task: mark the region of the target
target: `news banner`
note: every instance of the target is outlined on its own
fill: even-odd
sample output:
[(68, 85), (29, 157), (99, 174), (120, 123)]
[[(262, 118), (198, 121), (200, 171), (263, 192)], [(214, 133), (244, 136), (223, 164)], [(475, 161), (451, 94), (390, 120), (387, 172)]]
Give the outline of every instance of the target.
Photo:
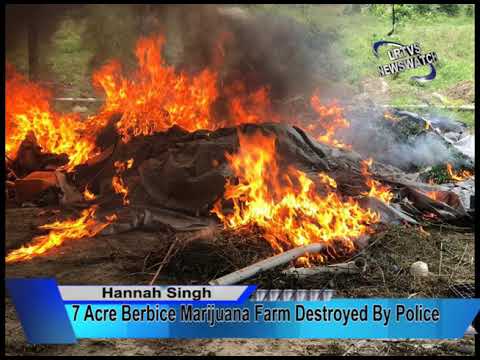
[(28, 341), (33, 344), (59, 344), (74, 343), (79, 339), (110, 338), (327, 338), (368, 338), (383, 339), (410, 338), (437, 339), (462, 338), (480, 308), (479, 299), (357, 299), (335, 298), (332, 290), (257, 290), (255, 285), (237, 286), (72, 286), (58, 285), (55, 279), (7, 279), (6, 286), (17, 312)]

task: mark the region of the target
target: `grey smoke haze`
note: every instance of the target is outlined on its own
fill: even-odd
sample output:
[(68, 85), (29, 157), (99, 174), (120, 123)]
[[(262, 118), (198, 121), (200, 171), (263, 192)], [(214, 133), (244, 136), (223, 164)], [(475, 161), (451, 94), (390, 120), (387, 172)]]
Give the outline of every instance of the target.
[[(254, 13), (239, 7), (226, 5), (168, 5), (128, 4), (119, 6), (132, 13), (138, 24), (133, 29), (136, 36), (163, 33), (167, 39), (165, 54), (167, 61), (184, 71), (195, 72), (211, 66), (219, 71), (221, 85), (227, 85), (240, 78), (246, 85), (249, 92), (265, 85), (269, 86), (273, 104), (282, 104), (282, 100), (301, 94), (307, 101), (314, 89), (319, 89), (322, 98), (331, 92), (331, 81), (341, 82), (340, 76), (342, 69), (341, 57), (338, 53), (335, 32), (314, 31), (306, 25), (278, 14)], [(382, 119), (382, 115), (371, 111), (364, 114), (354, 110), (348, 117), (352, 127), (340, 133), (355, 150), (383, 162), (407, 169), (413, 166), (429, 166), (452, 160), (445, 144), (435, 136), (422, 136), (407, 142), (398, 140), (396, 136), (381, 126), (377, 119)], [(35, 21), (41, 24), (42, 32), (53, 33), (64, 15), (76, 9), (80, 17), (94, 10), (96, 5), (8, 5), (6, 17), (6, 46), (13, 46), (28, 22)], [(117, 54), (99, 54), (99, 61), (104, 62)], [(124, 42), (131, 52), (132, 44)]]
[(226, 84), (241, 78), (246, 84), (249, 91), (264, 85), (269, 85), (272, 100), (283, 99), (293, 95), (310, 94), (314, 88), (322, 87), (326, 82), (337, 76), (340, 64), (332, 46), (336, 37), (333, 33), (316, 31), (314, 34), (309, 27), (287, 17), (276, 14), (254, 13), (238, 7), (229, 6), (199, 5), (180, 6), (176, 5), (152, 6), (145, 32), (155, 33), (160, 29), (165, 31), (167, 38), (167, 54), (182, 70), (197, 71), (206, 67), (217, 65), (220, 39), (224, 39), (221, 64), (219, 68), (222, 81)]
[[(167, 39), (165, 51), (167, 60), (183, 71), (196, 72), (208, 67), (214, 67), (220, 74), (222, 85), (227, 85), (241, 78), (250, 92), (262, 86), (269, 86), (272, 102), (294, 96), (311, 93), (316, 88), (321, 88), (325, 93), (329, 91), (328, 82), (337, 77), (340, 64), (334, 47), (335, 33), (314, 29), (291, 18), (275, 13), (267, 13), (246, 10), (245, 7), (228, 5), (114, 4), (110, 5), (94, 4), (75, 5), (61, 4), (24, 4), (6, 6), (6, 39), (8, 49), (25, 42), (27, 25), (34, 22), (41, 33), (38, 38), (40, 43), (48, 41), (66, 15), (80, 21), (87, 20), (86, 35), (83, 39), (86, 47), (91, 48), (93, 43), (100, 43), (91, 64), (92, 71), (110, 59), (126, 53), (109, 45), (112, 28), (118, 28), (115, 41), (120, 40), (120, 47), (133, 55), (133, 45), (129, 40), (140, 36), (163, 33)], [(94, 22), (114, 22), (110, 28)], [(110, 17), (96, 15), (107, 13)], [(219, 46), (223, 38), (223, 48)], [(115, 48), (118, 53), (111, 53)]]
[(408, 168), (412, 166), (431, 166), (448, 162), (454, 162), (451, 153), (443, 142), (439, 138), (434, 136), (431, 134), (427, 134), (424, 136), (417, 137), (412, 144), (400, 143), (395, 143), (383, 157), (395, 166), (402, 168)]
[(418, 167), (432, 166), (448, 162), (455, 163), (456, 160), (445, 142), (436, 133), (428, 132), (422, 134), (418, 136), (406, 137), (399, 137), (397, 133), (385, 126), (385, 120), (380, 110), (373, 110), (367, 111), (359, 109), (359, 111), (348, 114), (348, 118), (351, 123), (350, 128), (341, 131), (340, 135), (348, 142), (352, 144), (355, 150), (367, 157), (373, 157), (375, 160), (398, 167), (405, 170), (412, 170)]

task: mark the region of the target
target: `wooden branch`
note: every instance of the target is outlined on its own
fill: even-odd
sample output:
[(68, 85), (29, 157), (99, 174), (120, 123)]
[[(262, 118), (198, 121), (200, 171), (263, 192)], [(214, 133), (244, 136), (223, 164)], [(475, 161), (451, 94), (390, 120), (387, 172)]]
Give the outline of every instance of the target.
[(160, 273), (163, 268), (178, 251), (182, 248), (186, 246), (189, 242), (200, 239), (211, 239), (215, 237), (217, 233), (217, 229), (212, 226), (207, 227), (207, 228), (188, 234), (175, 235), (175, 239), (171, 244), (168, 250), (158, 268), (154, 276), (148, 285), (153, 285)]
[(330, 265), (326, 266), (322, 266), (307, 268), (290, 268), (282, 272), (288, 275), (295, 275), (299, 278), (303, 278), (322, 273), (335, 273), (333, 274), (343, 273), (356, 274), (364, 272), (366, 268), (366, 261), (362, 258), (355, 259), (357, 260), (344, 263)]
[(176, 236), (174, 241), (171, 244), (167, 252), (159, 266), (154, 276), (148, 285), (152, 286), (160, 273), (164, 266), (169, 262), (171, 255), (176, 247), (178, 246), (179, 238)]
[(322, 244), (317, 243), (296, 248), (266, 259), (229, 274), (215, 280), (209, 282), (210, 285), (231, 285), (251, 277), (259, 273), (289, 262), (307, 253), (318, 253), (326, 247)]

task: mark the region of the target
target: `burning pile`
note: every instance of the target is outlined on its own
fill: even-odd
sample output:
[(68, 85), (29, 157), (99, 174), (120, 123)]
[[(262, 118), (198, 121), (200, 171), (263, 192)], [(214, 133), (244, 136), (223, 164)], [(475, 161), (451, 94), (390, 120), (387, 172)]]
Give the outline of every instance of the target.
[(316, 243), (332, 244), (336, 240), (341, 241), (347, 250), (355, 249), (354, 239), (371, 231), (370, 225), (379, 221), (378, 214), (363, 209), (351, 198), (344, 201), (336, 192), (336, 181), (324, 173), (318, 174), (318, 183), (323, 189), (324, 196), (319, 195), (319, 190), (313, 181), (303, 172), (290, 166), (285, 171), (281, 171), (276, 158), (275, 139), (258, 133), (252, 136), (239, 135), (240, 148), (237, 154), (227, 154), (228, 162), (238, 180), (238, 184), (228, 181), (225, 188), (224, 199), (233, 201), (233, 213), (225, 214), (221, 208), (221, 201), (217, 202), (213, 211), (223, 222), (227, 228), (236, 229), (247, 226), (258, 226), (263, 230), (265, 239), (279, 252), (289, 248)]
[[(166, 63), (161, 54), (164, 38), (157, 36), (138, 40), (136, 51), (139, 69), (128, 77), (124, 76), (119, 61), (111, 61), (93, 75), (94, 84), (105, 92), (105, 102), (99, 113), (83, 119), (71, 114), (58, 114), (51, 109), (49, 93), (37, 85), (29, 82), (7, 65), (6, 98), (6, 155), (15, 162), (27, 140), (35, 142), (43, 153), (64, 154), (69, 157), (64, 169), (77, 178), (95, 168), (94, 175), (80, 179), (83, 199), (91, 205), (78, 219), (44, 225), (41, 229), (50, 230), (49, 234), (35, 238), (32, 244), (12, 252), (6, 257), (7, 262), (27, 260), (44, 253), (68, 239), (91, 237), (118, 220), (117, 214), (110, 215), (103, 221), (96, 220), (97, 205), (106, 193), (104, 183), (110, 184), (110, 193), (120, 197), (125, 206), (136, 202), (129, 189), (129, 175), (134, 173), (146, 195), (157, 205), (184, 213), (193, 212), (198, 216), (204, 208), (217, 216), (227, 230), (259, 228), (265, 238), (276, 252), (314, 243), (326, 244), (333, 255), (338, 251), (349, 253), (356, 249), (356, 239), (373, 231), (373, 225), (380, 221), (380, 213), (360, 206), (356, 198), (371, 197), (378, 199), (388, 207), (394, 197), (390, 187), (377, 180), (381, 175), (371, 173), (372, 160), (350, 162), (351, 146), (337, 137), (337, 132), (350, 126), (338, 104), (323, 105), (317, 92), (310, 99), (311, 119), (275, 114), (270, 103), (267, 86), (249, 92), (242, 81), (237, 80), (220, 87), (218, 70), (207, 68), (194, 75), (178, 72)], [(97, 145), (98, 136), (110, 126), (115, 130), (115, 139), (108, 144)], [(193, 196), (200, 199), (193, 207), (184, 206)], [(248, 127), (257, 127), (258, 132), (248, 133)], [(352, 176), (357, 172), (361, 181), (356, 183)], [(352, 185), (351, 195), (345, 185)], [(116, 135), (123, 141), (116, 142)], [(289, 156), (283, 156), (286, 148)]]

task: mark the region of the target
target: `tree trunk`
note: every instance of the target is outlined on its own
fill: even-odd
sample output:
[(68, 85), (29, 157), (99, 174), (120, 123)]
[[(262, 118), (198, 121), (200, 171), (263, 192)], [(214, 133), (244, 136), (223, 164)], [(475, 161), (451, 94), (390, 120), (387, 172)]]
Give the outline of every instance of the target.
[(38, 64), (39, 66), (38, 57), (38, 27), (35, 20), (31, 19), (28, 24), (27, 38), (28, 44), (28, 60), (29, 78), (32, 82), (38, 80)]

